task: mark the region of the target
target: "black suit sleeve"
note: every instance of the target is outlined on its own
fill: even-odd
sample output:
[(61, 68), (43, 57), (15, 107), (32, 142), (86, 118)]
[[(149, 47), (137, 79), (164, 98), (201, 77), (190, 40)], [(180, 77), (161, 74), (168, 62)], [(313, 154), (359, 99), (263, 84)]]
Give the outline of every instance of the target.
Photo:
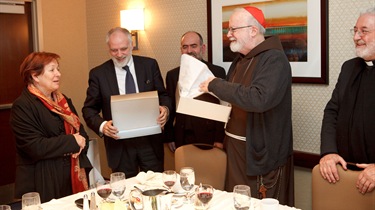
[(159, 102), (161, 106), (166, 106), (170, 110), (172, 109), (171, 100), (168, 94), (164, 85), (164, 82), (157, 62), (154, 60), (152, 67), (154, 76), (154, 80), (155, 90), (159, 91), (158, 92), (159, 98)]
[(83, 117), (88, 127), (92, 129), (95, 133), (99, 135), (99, 130), (100, 126), (104, 120), (100, 115), (100, 113), (102, 109), (103, 104), (102, 103), (102, 99), (100, 85), (100, 79), (97, 74), (91, 70), (89, 74), (89, 85), (86, 92), (86, 97), (82, 111)]
[(174, 122), (176, 114), (176, 91), (177, 85), (178, 75), (175, 74), (179, 72), (173, 72), (173, 70), (169, 71), (166, 76), (166, 87), (169, 97), (170, 95), (171, 100), (171, 104), (170, 115), (168, 120), (165, 126), (165, 142), (173, 142), (175, 138), (174, 129)]

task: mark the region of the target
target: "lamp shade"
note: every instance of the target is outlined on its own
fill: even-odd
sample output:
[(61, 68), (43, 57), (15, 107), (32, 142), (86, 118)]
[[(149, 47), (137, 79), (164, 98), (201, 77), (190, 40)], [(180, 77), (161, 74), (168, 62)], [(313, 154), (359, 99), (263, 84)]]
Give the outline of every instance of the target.
[(144, 30), (144, 9), (131, 9), (127, 10), (122, 10), (120, 11), (121, 27), (124, 28), (125, 28), (131, 31), (136, 30)]

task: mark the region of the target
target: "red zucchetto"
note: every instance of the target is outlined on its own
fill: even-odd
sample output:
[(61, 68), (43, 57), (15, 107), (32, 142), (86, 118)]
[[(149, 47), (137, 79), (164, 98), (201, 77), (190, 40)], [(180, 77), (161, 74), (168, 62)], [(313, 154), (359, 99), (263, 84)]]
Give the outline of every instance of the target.
[(255, 7), (251, 6), (247, 6), (243, 8), (248, 11), (264, 28), (265, 26), (265, 20), (264, 15), (262, 11), (262, 10), (259, 9)]

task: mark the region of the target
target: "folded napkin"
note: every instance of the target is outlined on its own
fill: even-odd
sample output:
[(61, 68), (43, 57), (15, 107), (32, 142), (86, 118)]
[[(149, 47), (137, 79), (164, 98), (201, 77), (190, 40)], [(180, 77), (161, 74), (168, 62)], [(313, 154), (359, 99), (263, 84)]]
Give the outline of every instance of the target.
[(147, 171), (146, 173), (144, 172), (139, 172), (139, 173), (135, 178), (137, 181), (136, 186), (143, 190), (151, 188), (156, 188), (163, 187), (164, 185), (162, 179), (162, 174), (160, 173), (156, 173), (152, 171)]
[(140, 184), (144, 184), (149, 181), (150, 181), (154, 178), (155, 178), (156, 175), (157, 174), (152, 171), (147, 171), (147, 173), (146, 173), (142, 171), (143, 172), (139, 172), (137, 176), (135, 178)]
[(203, 82), (209, 78), (214, 76), (205, 63), (204, 63), (197, 59), (192, 56), (186, 54), (182, 54), (181, 57), (180, 69), (179, 78), (178, 84), (180, 89), (180, 96), (184, 97), (193, 98), (202, 94), (199, 90), (199, 85)]

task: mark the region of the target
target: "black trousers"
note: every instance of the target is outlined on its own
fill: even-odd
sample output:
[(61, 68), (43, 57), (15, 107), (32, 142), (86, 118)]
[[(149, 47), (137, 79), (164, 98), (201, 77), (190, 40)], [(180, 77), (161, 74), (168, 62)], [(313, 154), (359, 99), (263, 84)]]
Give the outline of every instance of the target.
[(133, 177), (137, 175), (141, 171), (147, 172), (149, 170), (156, 172), (163, 172), (164, 168), (164, 155), (159, 153), (163, 153), (163, 145), (161, 141), (159, 146), (159, 144), (155, 144), (154, 139), (149, 136), (144, 137), (137, 137), (137, 138), (118, 140), (122, 142), (123, 150), (120, 156), (120, 162), (118, 168), (112, 168), (112, 172), (124, 172), (127, 178)]

